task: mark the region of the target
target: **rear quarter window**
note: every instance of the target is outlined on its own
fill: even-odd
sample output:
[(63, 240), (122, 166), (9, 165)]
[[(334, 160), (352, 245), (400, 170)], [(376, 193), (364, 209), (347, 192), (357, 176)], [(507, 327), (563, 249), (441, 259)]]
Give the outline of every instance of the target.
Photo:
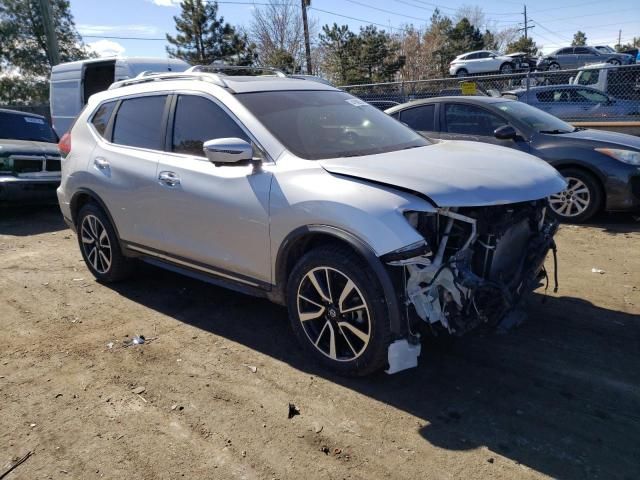
[(110, 119), (116, 104), (116, 101), (113, 101), (102, 104), (96, 111), (93, 115), (91, 119), (91, 123), (99, 135), (105, 138), (106, 130)]
[(401, 111), (400, 120), (411, 128), (418, 131), (435, 131), (434, 120), (435, 105), (424, 105)]

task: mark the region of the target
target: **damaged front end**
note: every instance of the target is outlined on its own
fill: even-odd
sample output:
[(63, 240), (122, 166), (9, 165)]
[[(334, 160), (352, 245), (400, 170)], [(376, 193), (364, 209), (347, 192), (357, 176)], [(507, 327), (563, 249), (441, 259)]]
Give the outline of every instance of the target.
[(543, 263), (549, 250), (553, 250), (555, 261), (555, 246), (553, 238), (559, 224), (547, 215), (547, 200), (543, 200), (483, 207), (443, 208), (434, 213), (422, 212), (405, 212), (408, 222), (424, 237), (425, 242), (385, 256), (381, 259), (392, 268), (401, 269), (408, 332), (414, 331), (417, 323), (425, 322), (434, 334), (462, 335), (481, 326), (498, 327), (515, 309), (522, 296), (533, 289), (546, 274)]

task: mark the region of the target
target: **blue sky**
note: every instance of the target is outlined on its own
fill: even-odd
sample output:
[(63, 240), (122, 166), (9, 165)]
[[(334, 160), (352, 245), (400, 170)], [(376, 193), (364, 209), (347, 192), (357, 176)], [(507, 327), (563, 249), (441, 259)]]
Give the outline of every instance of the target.
[[(119, 54), (129, 56), (166, 56), (164, 40), (125, 40), (106, 37), (131, 37), (151, 39), (164, 38), (164, 33), (175, 33), (173, 17), (179, 13), (178, 0), (71, 0), (71, 8), (76, 24), (86, 43), (93, 45), (96, 50), (105, 54)], [(640, 36), (640, 4), (635, 0), (615, 0), (610, 3), (602, 0), (567, 0), (563, 2), (556, 0), (537, 0), (527, 5), (529, 17), (536, 23), (530, 34), (546, 52), (570, 43), (573, 35), (579, 29), (586, 32), (589, 44), (616, 44), (620, 28), (623, 44), (636, 36)], [(511, 26), (523, 22), (523, 3), (514, 1), (492, 0), (474, 3), (466, 0), (334, 0), (313, 0), (308, 15), (316, 20), (319, 26), (332, 23), (347, 24), (355, 31), (370, 22), (382, 25), (389, 31), (398, 31), (405, 24), (423, 25), (427, 22), (435, 7), (439, 6), (443, 14), (453, 15), (458, 8), (465, 5), (479, 5), (484, 10), (489, 26), (500, 28)], [(259, 4), (266, 0), (256, 0), (255, 7), (250, 0), (245, 0), (246, 4), (219, 3), (219, 11), (230, 24), (249, 26), (254, 8), (260, 8)], [(235, 3), (243, 0), (228, 0)]]

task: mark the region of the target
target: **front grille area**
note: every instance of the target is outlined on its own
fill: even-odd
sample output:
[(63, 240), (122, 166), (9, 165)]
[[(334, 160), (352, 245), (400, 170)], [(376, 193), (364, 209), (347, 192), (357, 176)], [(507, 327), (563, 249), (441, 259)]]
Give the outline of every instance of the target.
[(46, 165), (46, 171), (51, 172), (57, 172), (61, 171), (61, 160), (59, 159), (53, 159), (47, 158)]
[(27, 173), (32, 173), (39, 172), (43, 171), (43, 159), (41, 158), (33, 159), (13, 159), (13, 170), (16, 174)]

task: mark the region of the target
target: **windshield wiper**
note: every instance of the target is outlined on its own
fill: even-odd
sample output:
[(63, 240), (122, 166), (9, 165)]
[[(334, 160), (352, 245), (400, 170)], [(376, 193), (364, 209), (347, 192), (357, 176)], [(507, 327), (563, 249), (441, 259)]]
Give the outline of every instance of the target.
[(571, 131), (568, 131), (557, 129), (553, 130), (543, 130), (539, 131), (539, 133), (548, 134), (562, 134), (571, 133)]

